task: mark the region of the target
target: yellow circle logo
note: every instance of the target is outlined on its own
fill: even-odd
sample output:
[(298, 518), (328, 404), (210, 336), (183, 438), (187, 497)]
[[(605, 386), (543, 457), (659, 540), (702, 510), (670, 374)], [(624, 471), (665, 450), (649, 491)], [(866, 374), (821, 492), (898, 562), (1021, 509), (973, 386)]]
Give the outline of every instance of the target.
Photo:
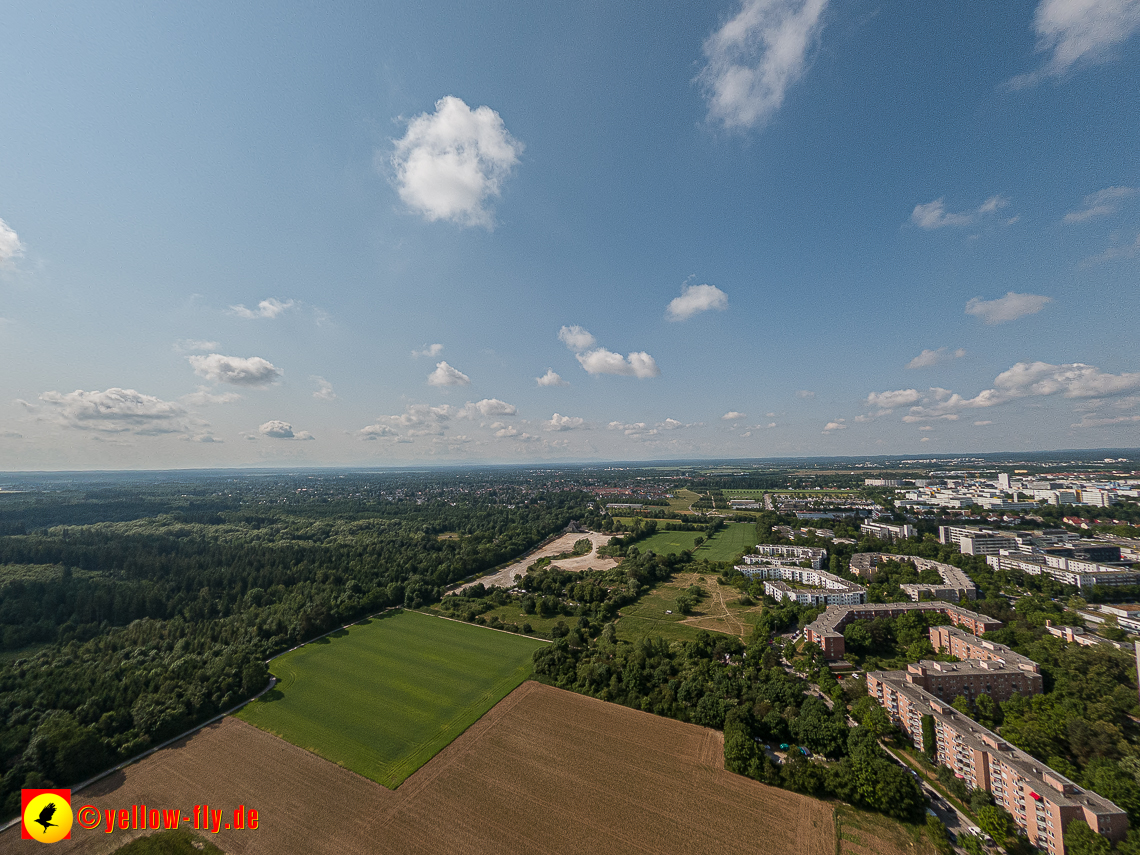
[(57, 795), (42, 793), (32, 798), (28, 804), (23, 815), (24, 826), (36, 840), (47, 843), (57, 842), (67, 837), (71, 829), (73, 821), (73, 810), (66, 800)]

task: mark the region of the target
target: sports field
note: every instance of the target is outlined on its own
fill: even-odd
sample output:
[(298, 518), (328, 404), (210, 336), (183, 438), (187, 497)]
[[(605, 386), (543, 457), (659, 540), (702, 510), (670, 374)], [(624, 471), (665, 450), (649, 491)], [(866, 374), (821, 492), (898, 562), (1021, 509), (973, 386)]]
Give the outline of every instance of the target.
[(273, 661), (269, 670), (279, 679), (276, 688), (237, 714), (241, 719), (392, 789), (396, 787), (531, 675), (533, 651), (543, 643), (528, 638), (412, 612), (402, 612), (372, 620), (285, 654)]

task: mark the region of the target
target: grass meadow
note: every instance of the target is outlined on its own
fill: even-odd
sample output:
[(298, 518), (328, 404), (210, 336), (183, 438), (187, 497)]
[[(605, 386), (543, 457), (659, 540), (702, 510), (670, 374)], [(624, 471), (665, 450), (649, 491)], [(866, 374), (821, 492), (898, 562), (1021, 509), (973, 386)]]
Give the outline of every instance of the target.
[(698, 548), (693, 547), (696, 537), (705, 537), (703, 531), (690, 532), (676, 531), (659, 532), (636, 544), (638, 549), (643, 553), (650, 551), (660, 554), (672, 554), (691, 549), (694, 559), (707, 559), (711, 561), (732, 561), (742, 554), (750, 551), (757, 541), (754, 523), (728, 523), (725, 528), (703, 544)]
[(396, 787), (532, 674), (532, 652), (543, 643), (528, 638), (409, 611), (370, 620), (278, 657), (269, 668), (279, 681), (273, 690), (238, 713), (238, 718), (392, 789)]

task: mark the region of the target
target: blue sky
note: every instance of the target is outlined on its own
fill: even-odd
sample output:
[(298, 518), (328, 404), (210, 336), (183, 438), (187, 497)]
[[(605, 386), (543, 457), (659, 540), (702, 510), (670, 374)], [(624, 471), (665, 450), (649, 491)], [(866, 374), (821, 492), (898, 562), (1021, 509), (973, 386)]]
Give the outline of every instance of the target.
[(985, 4), (728, 0), (709, 4), (495, 4), (259, 4), (28, 4), (6, 11), (0, 44), (0, 354), (0, 469), (167, 467), (971, 452), (1140, 445), (1140, 354), (1136, 345), (1140, 264), (1140, 0), (1046, 0)]

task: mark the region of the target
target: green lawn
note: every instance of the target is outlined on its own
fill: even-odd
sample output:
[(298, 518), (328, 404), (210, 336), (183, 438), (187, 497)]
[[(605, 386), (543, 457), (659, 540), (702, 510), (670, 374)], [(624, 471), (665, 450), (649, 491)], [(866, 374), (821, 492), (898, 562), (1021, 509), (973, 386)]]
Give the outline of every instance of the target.
[(239, 712), (237, 717), (388, 787), (395, 788), (532, 674), (532, 652), (544, 642), (412, 612), (401, 612), (374, 619), (280, 656), (269, 667), (279, 681), (275, 689)]
[(695, 549), (694, 542), (696, 538), (705, 536), (702, 531), (692, 532), (675, 531), (659, 532), (637, 543), (637, 548), (643, 553), (650, 551), (660, 554), (674, 554), (686, 550), (692, 550), (696, 559), (706, 558), (711, 561), (732, 561), (741, 554), (750, 551), (757, 541), (754, 523), (728, 523), (725, 528), (701, 546)]

